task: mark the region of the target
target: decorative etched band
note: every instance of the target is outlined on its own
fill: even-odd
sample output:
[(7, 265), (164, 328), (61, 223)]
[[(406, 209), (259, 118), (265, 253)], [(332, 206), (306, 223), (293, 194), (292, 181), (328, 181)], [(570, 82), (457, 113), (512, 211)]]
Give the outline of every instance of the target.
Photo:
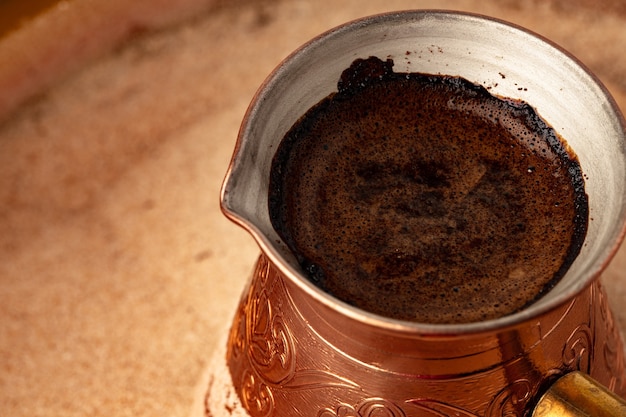
[[(390, 356), (371, 364), (356, 360), (350, 351), (358, 345), (334, 346), (320, 336), (313, 319), (302, 315), (282, 275), (261, 255), (247, 293), (241, 302), (229, 336), (227, 360), (235, 388), (243, 405), (252, 417), (287, 416), (297, 415), (323, 417), (410, 417), (421, 416), (500, 417), (525, 416), (537, 395), (550, 380), (574, 369), (588, 373), (620, 395), (625, 395), (623, 346), (599, 281), (562, 308), (506, 331), (506, 338), (497, 333), (470, 340), (460, 335), (455, 342), (441, 341), (441, 358), (428, 358), (428, 366), (439, 371), (433, 375), (423, 373), (424, 358), (417, 358), (421, 346), (415, 345), (415, 352), (406, 351), (402, 361), (416, 354), (415, 366), (409, 364), (403, 372), (385, 367), (385, 361), (392, 364), (397, 358)], [(485, 348), (462, 360), (480, 362), (475, 371), (461, 374), (445, 374), (450, 361), (446, 353), (452, 342), (458, 352), (463, 343), (474, 343), (479, 339)], [(484, 358), (507, 357), (483, 367)], [(502, 351), (500, 356), (494, 354), (494, 346)], [(350, 328), (337, 330), (350, 335)], [(516, 349), (513, 355), (504, 352)]]

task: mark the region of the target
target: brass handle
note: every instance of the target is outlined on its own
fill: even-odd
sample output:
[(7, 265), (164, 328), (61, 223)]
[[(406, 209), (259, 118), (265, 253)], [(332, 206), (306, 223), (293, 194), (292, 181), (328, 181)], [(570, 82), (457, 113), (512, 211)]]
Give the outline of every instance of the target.
[(571, 372), (557, 380), (540, 399), (531, 417), (607, 417), (626, 416), (626, 402), (602, 386), (587, 375), (580, 372)]

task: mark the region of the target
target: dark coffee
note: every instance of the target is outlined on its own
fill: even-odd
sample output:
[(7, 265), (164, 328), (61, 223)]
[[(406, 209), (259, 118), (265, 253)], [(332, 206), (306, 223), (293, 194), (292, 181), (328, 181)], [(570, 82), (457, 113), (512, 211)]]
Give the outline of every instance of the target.
[(463, 323), (495, 318), (514, 313), (540, 298), (563, 276), (579, 252), (586, 232), (588, 207), (580, 165), (555, 132), (526, 103), (493, 97), (487, 90), (458, 77), (392, 72), (393, 62), (372, 58), (357, 61), (341, 75), (337, 91), (310, 109), (286, 134), (273, 161), (270, 183), (269, 206), (272, 223), (315, 284), (343, 301), (373, 313), (398, 319), (432, 323)]

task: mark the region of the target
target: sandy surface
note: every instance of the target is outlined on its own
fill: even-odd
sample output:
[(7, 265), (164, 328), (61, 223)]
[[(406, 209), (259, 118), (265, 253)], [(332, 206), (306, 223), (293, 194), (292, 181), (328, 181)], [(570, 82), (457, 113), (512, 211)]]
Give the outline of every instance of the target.
[[(586, 63), (608, 87), (622, 108), (626, 110), (626, 13), (618, 1), (595, 7), (591, 1), (520, 2), (514, 1), (423, 1), (302, 0), (285, 2), (239, 2), (237, 7), (199, 8), (181, 22), (138, 33), (114, 48), (103, 48), (79, 67), (60, 72), (51, 88), (36, 90), (36, 97), (0, 117), (0, 188), (0, 416), (188, 416), (207, 364), (239, 297), (259, 250), (249, 236), (223, 218), (218, 207), (219, 188), (231, 155), (241, 118), (257, 87), (278, 62), (299, 45), (319, 33), (349, 19), (380, 12), (408, 8), (449, 8), (488, 14), (523, 25), (559, 43)], [(616, 307), (626, 303), (626, 250), (621, 251), (603, 278)], [(616, 311), (622, 329), (626, 329), (626, 309)]]

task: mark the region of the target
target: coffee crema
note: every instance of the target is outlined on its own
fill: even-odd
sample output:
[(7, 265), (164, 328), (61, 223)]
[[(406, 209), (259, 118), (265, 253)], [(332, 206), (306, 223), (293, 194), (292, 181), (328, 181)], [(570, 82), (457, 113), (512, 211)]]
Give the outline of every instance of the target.
[(465, 323), (497, 318), (519, 311), (544, 295), (564, 275), (580, 251), (586, 232), (589, 211), (579, 161), (555, 132), (525, 102), (495, 97), (484, 88), (459, 77), (393, 72), (393, 61), (373, 58), (356, 60), (340, 77), (337, 92), (330, 94), (300, 118), (284, 137), (273, 160), (270, 179), (269, 208), (272, 224), (296, 257), (309, 279), (323, 290), (353, 306), (387, 317), (425, 323)]

